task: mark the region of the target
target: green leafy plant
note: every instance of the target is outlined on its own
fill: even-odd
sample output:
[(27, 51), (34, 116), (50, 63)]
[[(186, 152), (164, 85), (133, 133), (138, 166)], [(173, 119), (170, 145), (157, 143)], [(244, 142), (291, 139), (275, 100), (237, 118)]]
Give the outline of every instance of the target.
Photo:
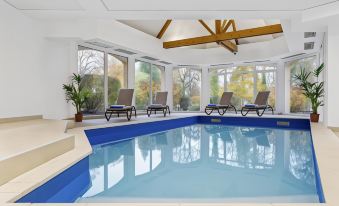
[(299, 74), (293, 75), (296, 80), (297, 84), (302, 90), (304, 95), (310, 100), (312, 107), (312, 113), (317, 115), (318, 111), (318, 107), (324, 105), (323, 102), (322, 98), (324, 95), (324, 83), (323, 81), (319, 81), (319, 76), (323, 70), (324, 68), (324, 64), (323, 62), (320, 66), (313, 71), (307, 71), (306, 68), (302, 68)]
[(83, 89), (80, 85), (81, 81), (82, 81), (82, 77), (78, 74), (73, 73), (72, 80), (73, 81), (69, 84), (63, 84), (63, 89), (65, 90), (66, 100), (68, 102), (72, 101), (72, 105), (74, 105), (76, 109), (77, 113), (81, 113), (81, 109), (85, 103), (87, 99), (90, 95), (90, 92), (87, 90)]

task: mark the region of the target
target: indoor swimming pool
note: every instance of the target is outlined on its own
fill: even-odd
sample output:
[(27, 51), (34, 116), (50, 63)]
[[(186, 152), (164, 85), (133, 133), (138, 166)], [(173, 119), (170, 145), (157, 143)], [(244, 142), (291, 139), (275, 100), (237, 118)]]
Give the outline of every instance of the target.
[[(137, 136), (123, 136), (127, 128), (116, 128), (115, 132), (109, 128), (89, 131), (87, 135), (93, 147), (93, 153), (60, 175), (51, 181), (55, 181), (54, 185), (48, 183), (22, 198), (19, 202), (187, 202), (298, 202), (309, 203), (324, 202), (322, 194), (320, 181), (314, 154), (311, 134), (305, 122), (301, 119), (301, 128), (297, 128), (292, 121), (284, 121), (289, 123), (289, 128), (284, 128), (280, 120), (280, 126), (274, 127), (269, 124), (255, 126), (251, 123), (240, 125), (223, 124), (224, 118), (219, 122), (210, 118), (206, 120), (205, 118), (191, 122), (186, 122), (184, 126), (171, 128)], [(53, 191), (43, 199), (37, 194), (45, 194), (49, 187)], [(134, 132), (139, 129), (150, 125), (141, 125), (136, 124)], [(106, 138), (105, 142), (95, 142), (100, 138), (101, 140)], [(64, 195), (68, 193), (68, 200)], [(65, 184), (70, 186), (61, 186)]]

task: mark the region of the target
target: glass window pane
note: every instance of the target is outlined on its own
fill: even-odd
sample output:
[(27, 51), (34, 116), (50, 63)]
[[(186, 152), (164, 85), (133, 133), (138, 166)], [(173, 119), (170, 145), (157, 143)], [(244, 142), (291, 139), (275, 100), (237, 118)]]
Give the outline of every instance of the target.
[(173, 96), (174, 110), (181, 111), (200, 111), (200, 103), (201, 81), (201, 71), (187, 68), (178, 68), (173, 71)]
[(220, 100), (221, 96), (224, 91), (224, 86), (225, 78), (224, 80), (225, 74), (225, 69), (215, 69), (210, 71), (210, 103), (214, 104), (218, 104)]
[(233, 71), (232, 73), (228, 73), (226, 77), (227, 81), (227, 91), (235, 92), (234, 93), (232, 99), (232, 104), (237, 108), (241, 108), (242, 105), (253, 102), (254, 94), (254, 78), (253, 67), (247, 66), (239, 66), (237, 67), (233, 67)]
[(135, 64), (135, 103), (136, 109), (142, 110), (146, 110), (146, 106), (150, 104), (150, 93), (151, 73), (151, 64), (144, 62), (140, 61), (136, 61)]
[(302, 59), (294, 60), (287, 63), (286, 64), (287, 69), (290, 71), (290, 112), (293, 113), (309, 113), (311, 110), (311, 105), (309, 100), (302, 94), (302, 90), (298, 87), (294, 78), (294, 75), (299, 74), (301, 68), (306, 68), (307, 71), (312, 71), (316, 66), (317, 65), (316, 60), (316, 56), (312, 56), (314, 57), (310, 57)]
[(84, 113), (91, 114), (95, 114), (99, 113), (104, 112), (104, 53), (99, 51), (79, 46), (78, 49), (78, 71), (80, 75), (81, 75), (83, 79), (81, 83), (81, 86), (90, 91), (91, 91), (91, 95), (86, 102), (83, 109)]
[(156, 92), (162, 91), (162, 86), (163, 80), (162, 80), (164, 72), (164, 67), (162, 66), (156, 65), (152, 65), (152, 102), (155, 100), (155, 96)]
[(120, 87), (121, 88), (126, 88), (127, 86), (127, 75), (128, 61), (126, 57), (118, 56), (119, 55), (108, 54), (108, 73), (107, 71), (108, 77), (108, 105), (116, 104), (117, 99)]
[(276, 72), (274, 71), (270, 72), (261, 72), (257, 73), (257, 91), (269, 91), (271, 92), (269, 97), (268, 104), (275, 108), (275, 76)]

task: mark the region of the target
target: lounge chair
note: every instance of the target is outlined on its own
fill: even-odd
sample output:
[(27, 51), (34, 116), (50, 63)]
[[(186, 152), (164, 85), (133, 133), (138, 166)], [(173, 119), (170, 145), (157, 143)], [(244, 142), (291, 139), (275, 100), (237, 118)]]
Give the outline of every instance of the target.
[(106, 109), (105, 116), (105, 117), (108, 122), (113, 114), (117, 114), (119, 118), (120, 113), (121, 114), (126, 114), (128, 121), (130, 120), (132, 116), (132, 112), (134, 111), (135, 118), (136, 116), (136, 109), (134, 106), (130, 106), (132, 105), (132, 101), (134, 90), (135, 89), (120, 89), (116, 105), (112, 105), (108, 108)]
[(149, 118), (151, 114), (154, 110), (155, 115), (157, 111), (162, 111), (164, 115), (164, 118), (166, 115), (168, 110), (168, 114), (170, 114), (170, 110), (168, 105), (167, 104), (167, 98), (168, 92), (157, 92), (155, 96), (155, 99), (154, 104), (149, 105), (146, 110), (148, 116)]
[(237, 114), (237, 111), (235, 107), (231, 104), (231, 100), (233, 95), (233, 92), (224, 92), (220, 100), (219, 104), (210, 104), (206, 106), (205, 111), (206, 114), (209, 115), (215, 110), (217, 110), (220, 115), (224, 115), (229, 108), (233, 108), (236, 114)]
[[(255, 111), (259, 117), (261, 117), (267, 109), (271, 109), (272, 113), (273, 114), (274, 114), (274, 110), (272, 106), (268, 105), (268, 100), (270, 92), (271, 91), (262, 91), (258, 93), (256, 98), (254, 104), (247, 104), (242, 107), (241, 112), (242, 116), (246, 116), (250, 111)], [(262, 113), (261, 111), (262, 109)]]

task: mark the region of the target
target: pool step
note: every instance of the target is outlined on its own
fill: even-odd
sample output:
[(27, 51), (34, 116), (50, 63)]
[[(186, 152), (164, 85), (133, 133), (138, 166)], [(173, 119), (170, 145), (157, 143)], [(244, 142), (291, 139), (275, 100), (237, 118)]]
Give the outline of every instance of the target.
[(14, 178), (56, 157), (74, 149), (75, 145), (75, 140), (74, 135), (64, 133), (67, 122), (60, 120), (44, 120), (39, 120), (25, 121), (6, 124), (0, 124), (0, 169), (0, 186), (8, 182)]

